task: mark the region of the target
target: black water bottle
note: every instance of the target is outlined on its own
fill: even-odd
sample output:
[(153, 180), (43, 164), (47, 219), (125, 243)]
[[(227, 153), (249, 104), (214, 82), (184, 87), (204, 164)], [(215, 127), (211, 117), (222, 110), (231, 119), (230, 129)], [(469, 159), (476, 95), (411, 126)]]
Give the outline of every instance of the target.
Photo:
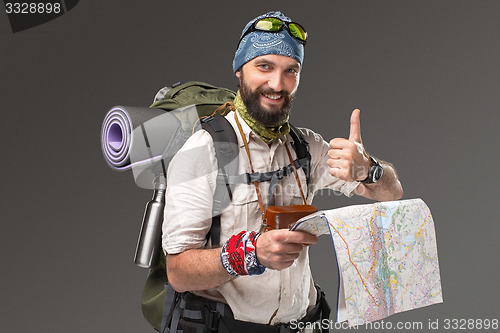
[(162, 226), (165, 203), (165, 197), (166, 185), (163, 183), (157, 183), (154, 192), (152, 200), (147, 203), (140, 233), (135, 254), (134, 261), (138, 266), (145, 268), (151, 268), (155, 265), (162, 250), (161, 244)]

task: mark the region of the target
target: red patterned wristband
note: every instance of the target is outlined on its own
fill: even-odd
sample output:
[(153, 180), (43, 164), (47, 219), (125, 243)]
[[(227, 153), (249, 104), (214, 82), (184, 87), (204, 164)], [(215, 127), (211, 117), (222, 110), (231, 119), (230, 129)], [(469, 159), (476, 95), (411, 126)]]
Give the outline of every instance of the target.
[(240, 275), (260, 275), (265, 271), (265, 267), (259, 263), (256, 254), (256, 243), (257, 239), (260, 235), (259, 233), (242, 231), (236, 235), (231, 236), (227, 242), (223, 245), (221, 253), (221, 261), (223, 266), (228, 272), (230, 274), (235, 276)]

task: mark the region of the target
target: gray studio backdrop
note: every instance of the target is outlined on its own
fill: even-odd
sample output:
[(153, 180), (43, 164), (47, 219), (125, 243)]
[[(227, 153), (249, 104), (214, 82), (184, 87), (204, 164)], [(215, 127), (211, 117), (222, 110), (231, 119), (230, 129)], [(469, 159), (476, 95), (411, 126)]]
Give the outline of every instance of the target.
[[(291, 120), (294, 124), (315, 129), (326, 138), (348, 137), (351, 109), (360, 107), (363, 140), (368, 151), (395, 164), (405, 189), (405, 198), (422, 198), (431, 209), (436, 225), (444, 303), (395, 315), (385, 322), (422, 322), (425, 332), (429, 322), (439, 321), (441, 330), (446, 319), (499, 319), (499, 207), (497, 197), (500, 161), (498, 148), (500, 55), (500, 1), (306, 1), (203, 2), (110, 0), (106, 1), (82, 1), (68, 13), (39, 27), (12, 34), (6, 15), (0, 13), (1, 169), (1, 325), (4, 332), (153, 332), (142, 317), (139, 304), (146, 271), (134, 265), (133, 257), (145, 203), (150, 199), (151, 192), (135, 186), (131, 173), (111, 170), (104, 161), (100, 146), (101, 123), (108, 109), (117, 104), (147, 106), (158, 89), (178, 81), (199, 80), (237, 89), (230, 65), (240, 31), (249, 19), (268, 10), (279, 9), (305, 26), (310, 34), (299, 91)], [(324, 237), (310, 251), (315, 278), (327, 292), (331, 305), (336, 305), (337, 276), (331, 241)], [(314, 203), (322, 209), (369, 202), (358, 198), (348, 199), (324, 192)]]

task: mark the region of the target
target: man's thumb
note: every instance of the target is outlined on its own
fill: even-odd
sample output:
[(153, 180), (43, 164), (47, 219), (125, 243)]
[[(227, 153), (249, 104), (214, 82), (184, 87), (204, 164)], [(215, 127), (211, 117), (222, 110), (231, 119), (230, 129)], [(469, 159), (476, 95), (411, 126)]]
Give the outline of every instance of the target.
[(361, 139), (360, 118), (360, 111), (359, 109), (355, 109), (352, 113), (350, 120), (350, 128), (349, 141), (353, 141), (361, 143)]

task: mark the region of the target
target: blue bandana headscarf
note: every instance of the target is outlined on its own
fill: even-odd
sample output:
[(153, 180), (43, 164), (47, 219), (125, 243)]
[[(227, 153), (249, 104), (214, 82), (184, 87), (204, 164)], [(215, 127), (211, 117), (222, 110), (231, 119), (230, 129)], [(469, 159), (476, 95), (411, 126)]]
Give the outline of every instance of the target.
[[(304, 54), (304, 45), (291, 36), (286, 28), (278, 32), (253, 31), (245, 36), (241, 41), (237, 48), (233, 62), (233, 72), (235, 72), (247, 62), (261, 55), (272, 54), (288, 56), (296, 60), (302, 65)], [(265, 17), (275, 17), (287, 22), (291, 22), (291, 19), (282, 14), (282, 13), (278, 11), (276, 12), (269, 12), (250, 21), (245, 27), (241, 35), (243, 35), (254, 22)]]

